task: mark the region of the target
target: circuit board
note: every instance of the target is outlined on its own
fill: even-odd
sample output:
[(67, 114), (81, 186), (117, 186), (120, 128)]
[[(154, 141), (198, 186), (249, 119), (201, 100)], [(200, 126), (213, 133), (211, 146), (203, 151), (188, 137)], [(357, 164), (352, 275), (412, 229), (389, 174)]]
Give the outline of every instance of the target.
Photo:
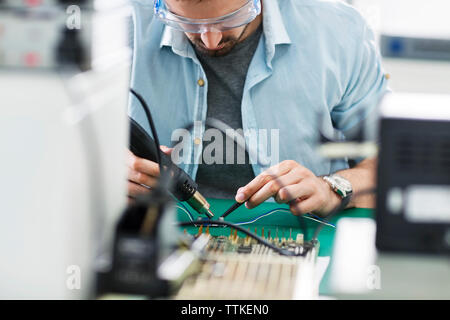
[(319, 242), (304, 241), (303, 234), (299, 233), (292, 237), (292, 229), (289, 230), (289, 237), (284, 237), (285, 232), (280, 232), (283, 236), (279, 236), (278, 229), (272, 238), (270, 230), (266, 234), (263, 227), (261, 231), (262, 238), (281, 249), (291, 252), (296, 255), (292, 256), (282, 255), (248, 236), (240, 236), (236, 230), (231, 229), (229, 235), (211, 235), (208, 226), (205, 230), (200, 226), (195, 236), (205, 233), (209, 238), (206, 248), (206, 253), (202, 260), (200, 272), (184, 281), (175, 299), (211, 299), (215, 300), (238, 299), (260, 300), (271, 299), (310, 299), (316, 297), (318, 293), (318, 288), (314, 281), (315, 262), (318, 254)]

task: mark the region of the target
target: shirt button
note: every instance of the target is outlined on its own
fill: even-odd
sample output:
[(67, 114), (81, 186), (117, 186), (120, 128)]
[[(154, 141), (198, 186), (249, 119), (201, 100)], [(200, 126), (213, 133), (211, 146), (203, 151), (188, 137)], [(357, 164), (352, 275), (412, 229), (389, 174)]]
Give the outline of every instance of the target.
[(205, 83), (205, 82), (201, 77), (197, 82), (197, 84), (201, 87), (203, 87)]
[(195, 138), (194, 140), (194, 144), (199, 145), (201, 144), (201, 139), (199, 138)]

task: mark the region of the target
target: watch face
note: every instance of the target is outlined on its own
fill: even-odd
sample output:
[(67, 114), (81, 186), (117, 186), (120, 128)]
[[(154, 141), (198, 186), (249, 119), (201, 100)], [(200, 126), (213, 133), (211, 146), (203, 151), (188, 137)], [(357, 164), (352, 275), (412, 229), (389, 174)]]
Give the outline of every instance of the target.
[(351, 183), (347, 180), (337, 175), (333, 175), (332, 177), (334, 180), (338, 189), (344, 190), (346, 193), (351, 192), (352, 192), (352, 188)]

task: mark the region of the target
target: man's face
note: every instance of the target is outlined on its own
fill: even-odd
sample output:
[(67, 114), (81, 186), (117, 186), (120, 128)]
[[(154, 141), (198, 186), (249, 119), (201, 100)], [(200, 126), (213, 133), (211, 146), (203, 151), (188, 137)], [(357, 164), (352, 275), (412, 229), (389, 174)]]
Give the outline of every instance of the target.
[[(193, 19), (201, 19), (216, 18), (233, 12), (245, 5), (249, 0), (165, 0), (167, 5), (171, 12), (177, 15)], [(236, 28), (222, 32), (208, 32), (201, 34), (189, 33), (185, 33), (188, 38), (196, 47), (198, 51), (211, 56), (222, 56), (228, 54), (239, 41), (244, 33), (246, 26)]]

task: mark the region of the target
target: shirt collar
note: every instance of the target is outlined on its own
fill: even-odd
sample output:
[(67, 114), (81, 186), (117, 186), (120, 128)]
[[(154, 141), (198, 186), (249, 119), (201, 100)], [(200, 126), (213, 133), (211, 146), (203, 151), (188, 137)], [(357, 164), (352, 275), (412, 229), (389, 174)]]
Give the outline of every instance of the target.
[[(271, 66), (271, 61), (275, 53), (275, 46), (281, 44), (291, 44), (291, 40), (284, 25), (279, 6), (278, 1), (274, 0), (262, 0), (263, 16), (263, 30), (265, 38), (267, 63)], [(166, 46), (171, 47), (174, 52), (182, 56), (187, 57), (191, 56), (193, 52), (190, 48), (189, 42), (183, 32), (171, 28), (167, 26), (164, 26), (162, 37), (161, 36), (160, 48)]]
[(171, 47), (173, 52), (181, 56), (185, 57), (189, 57), (192, 53), (190, 49), (189, 41), (183, 32), (176, 30), (165, 25), (163, 31), (160, 44), (160, 48), (165, 47), (163, 46)]
[(263, 0), (263, 22), (264, 32), (266, 39), (266, 43), (273, 47), (279, 44), (291, 44), (291, 40), (288, 34), (283, 21), (278, 2), (280, 1), (268, 0)]
[(280, 10), (279, 6), (278, 1), (272, 0), (263, 0), (263, 24), (265, 40), (266, 50), (266, 64), (271, 70), (272, 66), (272, 60), (275, 54), (275, 49), (277, 45), (286, 44), (291, 44), (291, 40), (286, 30)]

